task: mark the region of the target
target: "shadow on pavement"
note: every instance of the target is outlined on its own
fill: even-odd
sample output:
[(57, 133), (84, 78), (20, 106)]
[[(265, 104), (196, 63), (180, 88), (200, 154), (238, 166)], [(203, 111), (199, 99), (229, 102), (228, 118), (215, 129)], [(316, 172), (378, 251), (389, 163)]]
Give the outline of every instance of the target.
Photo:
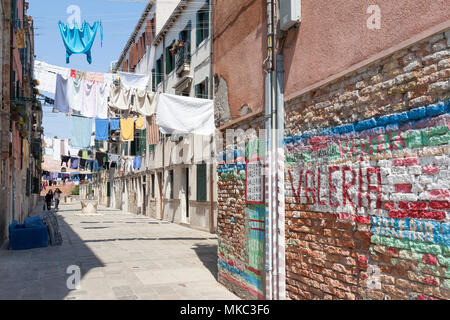
[[(87, 245), (69, 225), (66, 221), (63, 216), (57, 215), (57, 220), (63, 240), (62, 246), (50, 246), (46, 248), (40, 248), (27, 250), (15, 251), (8, 250), (8, 245), (4, 249), (0, 250), (0, 300), (51, 300), (76, 299), (75, 295), (80, 292), (69, 288), (68, 284), (74, 283), (71, 279), (75, 272), (67, 273), (68, 267), (73, 266), (79, 267), (81, 274), (80, 280), (93, 268), (103, 267), (104, 265)], [(42, 212), (43, 203), (39, 203), (34, 212), (29, 216), (35, 216)], [(62, 211), (71, 211), (69, 210), (59, 210)], [(68, 296), (72, 291), (72, 295)]]
[(194, 250), (198, 257), (202, 262), (205, 267), (209, 270), (216, 280), (218, 279), (217, 252), (218, 248), (217, 244), (211, 245), (213, 244), (196, 244), (192, 249)]

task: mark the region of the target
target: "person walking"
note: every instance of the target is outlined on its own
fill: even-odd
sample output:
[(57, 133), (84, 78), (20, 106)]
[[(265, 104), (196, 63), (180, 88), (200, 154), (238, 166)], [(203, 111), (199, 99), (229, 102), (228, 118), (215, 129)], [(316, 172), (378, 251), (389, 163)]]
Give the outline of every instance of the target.
[(52, 190), (48, 190), (50, 191), (46, 194), (45, 199), (47, 210), (50, 210), (51, 208), (51, 203), (53, 199), (53, 194)]
[(61, 194), (62, 193), (60, 189), (58, 187), (55, 191), (53, 198), (54, 198), (55, 202), (55, 210), (58, 210)]

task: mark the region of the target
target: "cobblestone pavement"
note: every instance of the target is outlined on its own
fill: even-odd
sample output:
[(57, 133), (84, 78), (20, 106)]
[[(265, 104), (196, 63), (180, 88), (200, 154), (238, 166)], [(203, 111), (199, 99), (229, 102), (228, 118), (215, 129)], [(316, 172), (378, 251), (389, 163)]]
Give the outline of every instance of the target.
[[(98, 212), (102, 215), (80, 216), (80, 203), (66, 204), (61, 202), (58, 219), (64, 241), (62, 246), (19, 251), (11, 251), (4, 248), (0, 250), (0, 299), (43, 299), (47, 300), (76, 299), (88, 300), (101, 299), (126, 299), (163, 300), (187, 299), (202, 300), (239, 299), (216, 281), (217, 269), (217, 237), (211, 234), (147, 217), (125, 214), (120, 211), (100, 206)], [(66, 282), (71, 274), (66, 273), (70, 265), (79, 266), (81, 271), (81, 288), (72, 290), (68, 289)]]

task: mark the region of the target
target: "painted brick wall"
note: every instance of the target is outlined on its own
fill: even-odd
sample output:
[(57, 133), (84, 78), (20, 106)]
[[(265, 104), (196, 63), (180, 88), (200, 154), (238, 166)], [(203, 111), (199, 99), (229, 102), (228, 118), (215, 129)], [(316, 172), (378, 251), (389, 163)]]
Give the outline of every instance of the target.
[[(219, 242), (218, 247), (218, 281), (243, 299), (263, 299), (264, 275), (264, 266), (265, 208), (265, 204), (251, 204), (246, 202), (246, 161), (262, 154), (262, 149), (257, 141), (256, 136), (238, 137), (238, 147), (232, 144), (226, 145), (226, 134), (224, 134), (225, 146), (226, 151), (218, 153), (218, 214), (217, 230)], [(262, 127), (262, 118), (241, 122), (237, 125), (239, 129), (246, 130), (253, 128), (257, 130)], [(245, 143), (241, 144), (241, 139), (246, 139)]]
[(288, 102), (286, 110), (286, 141), (285, 180), (286, 202), (286, 267), (288, 296), (293, 299), (450, 299), (450, 216), (450, 39), (440, 33), (323, 87)]

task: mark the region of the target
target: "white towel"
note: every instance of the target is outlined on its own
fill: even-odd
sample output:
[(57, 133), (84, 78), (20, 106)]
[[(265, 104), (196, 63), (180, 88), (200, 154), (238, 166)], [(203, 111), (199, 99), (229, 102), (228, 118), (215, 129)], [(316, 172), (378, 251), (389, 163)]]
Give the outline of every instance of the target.
[(157, 112), (157, 116), (156, 120), (161, 132), (164, 134), (183, 134), (190, 133), (204, 135), (212, 135), (215, 133), (214, 110), (214, 104), (213, 100), (203, 99), (167, 94), (160, 94), (158, 99)]
[(154, 92), (142, 91), (135, 90), (134, 95), (135, 95), (132, 108), (132, 111), (137, 112), (140, 114), (144, 116), (149, 116), (153, 115), (156, 111), (157, 101), (157, 97), (155, 93)]
[(130, 90), (127, 90), (120, 87), (116, 87), (113, 85), (111, 86), (109, 106), (113, 108), (116, 108), (120, 110), (128, 110), (130, 107), (129, 96), (130, 98)]
[(120, 78), (120, 82), (121, 86), (125, 89), (137, 89), (141, 91), (142, 91), (146, 90), (147, 86), (149, 83), (150, 79), (150, 75), (146, 75), (136, 74), (132, 73), (118, 72)]

